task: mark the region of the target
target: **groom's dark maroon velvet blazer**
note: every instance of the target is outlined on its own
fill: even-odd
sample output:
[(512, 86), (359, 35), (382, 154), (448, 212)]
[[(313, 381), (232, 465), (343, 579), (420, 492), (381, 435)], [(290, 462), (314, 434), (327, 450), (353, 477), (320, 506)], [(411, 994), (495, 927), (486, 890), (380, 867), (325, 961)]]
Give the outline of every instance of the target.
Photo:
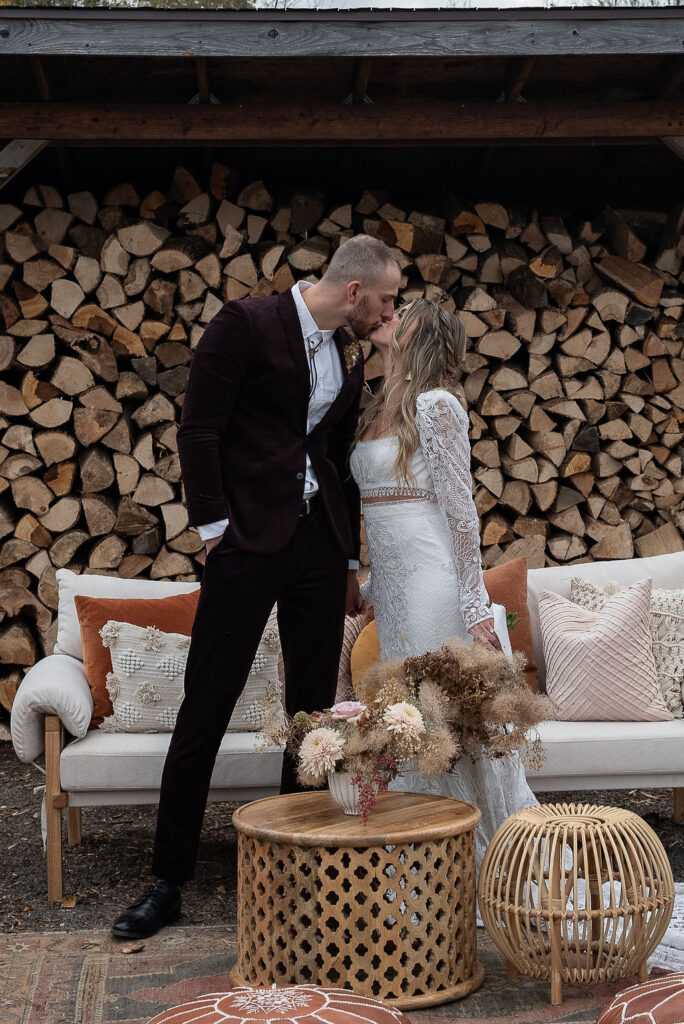
[(307, 436), (307, 413), (310, 382), (307, 356), (296, 306), (289, 290), (277, 296), (250, 298), (227, 303), (208, 325), (194, 355), (184, 401), (178, 439), (186, 501), (191, 525), (203, 525), (229, 517), (226, 539), (240, 549), (257, 553), (271, 553), (283, 548), (292, 537), (301, 508), (305, 478), (306, 453), (310, 458), (335, 538), (348, 558), (359, 558), (360, 502), (357, 488), (349, 473), (348, 457), (356, 426), (363, 379), (363, 358), (347, 371), (343, 349), (355, 340), (341, 328), (334, 335), (344, 376), (340, 393), (320, 423)]

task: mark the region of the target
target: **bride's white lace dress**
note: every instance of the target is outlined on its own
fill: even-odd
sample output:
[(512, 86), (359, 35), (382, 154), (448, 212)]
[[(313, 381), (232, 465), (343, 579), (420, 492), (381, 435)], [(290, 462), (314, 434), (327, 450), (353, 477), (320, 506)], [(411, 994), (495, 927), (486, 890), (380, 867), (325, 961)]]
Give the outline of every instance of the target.
[[(467, 417), (456, 397), (439, 389), (421, 395), (416, 406), (420, 443), (410, 464), (414, 479), (410, 485), (398, 484), (393, 472), (398, 443), (394, 437), (359, 443), (351, 456), (351, 468), (363, 498), (388, 497), (388, 502), (365, 503), (364, 514), (371, 568), (369, 582), (361, 587), (365, 601), (374, 605), (378, 635), (383, 659), (404, 657), (438, 649), (449, 635), (471, 640), (467, 628), (492, 615), (482, 577), (477, 513), (473, 502)], [(487, 844), (497, 827), (515, 810), (538, 802), (526, 783), (524, 770), (518, 758), (493, 761), (483, 758), (474, 764), (463, 757), (450, 774), (430, 780), (413, 771), (401, 777), (391, 788), (448, 795), (477, 804), (483, 816), (475, 837), (478, 869)], [(674, 915), (664, 938), (648, 965), (684, 971), (684, 883), (677, 883)], [(510, 651), (503, 609), (494, 605), (495, 625), (503, 647)]]
[[(470, 627), (493, 615), (482, 576), (477, 510), (473, 502), (467, 415), (456, 398), (445, 390), (435, 390), (419, 395), (416, 416), (420, 440), (411, 464), (411, 483), (396, 480), (394, 469), (398, 441), (392, 436), (358, 443), (352, 454), (350, 466), (363, 498), (389, 498), (385, 501), (364, 502), (364, 517), (371, 571), (368, 582), (361, 587), (364, 600), (373, 605), (382, 657), (386, 660), (418, 655), (440, 648), (445, 639), (456, 636), (471, 642)], [(538, 802), (527, 784), (519, 757), (498, 760), (461, 758), (451, 773), (429, 779), (415, 772), (404, 773), (390, 788), (447, 795), (475, 803), (483, 815), (476, 834), (476, 857), (478, 868), (487, 845), (499, 825), (514, 811)], [(510, 650), (503, 609), (495, 608), (495, 626), (504, 649)]]

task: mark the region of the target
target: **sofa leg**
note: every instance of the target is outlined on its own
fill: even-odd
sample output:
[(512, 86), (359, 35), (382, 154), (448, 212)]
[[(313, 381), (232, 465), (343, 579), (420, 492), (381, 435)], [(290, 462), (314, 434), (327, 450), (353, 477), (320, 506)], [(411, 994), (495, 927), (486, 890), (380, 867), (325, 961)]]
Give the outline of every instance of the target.
[(676, 823), (684, 823), (684, 787), (673, 788), (673, 821)]
[(46, 812), (47, 824), (47, 876), (48, 900), (53, 901), (61, 900), (63, 895), (62, 880), (62, 829), (61, 800), (62, 794), (60, 780), (61, 724), (58, 716), (46, 716), (45, 725)]
[(80, 845), (82, 838), (82, 819), (80, 807), (68, 807), (67, 818), (67, 826), (68, 846)]

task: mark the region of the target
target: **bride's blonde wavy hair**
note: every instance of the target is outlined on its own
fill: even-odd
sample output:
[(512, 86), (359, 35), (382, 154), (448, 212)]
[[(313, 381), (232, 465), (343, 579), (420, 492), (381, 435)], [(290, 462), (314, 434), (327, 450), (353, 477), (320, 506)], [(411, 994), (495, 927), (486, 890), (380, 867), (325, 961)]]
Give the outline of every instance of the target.
[[(421, 393), (437, 388), (451, 389), (465, 356), (466, 338), (464, 326), (459, 316), (424, 298), (418, 298), (405, 305), (399, 312), (400, 319), (390, 341), (390, 351), (395, 363), (400, 361), (408, 383), (391, 420), (392, 433), (398, 437), (398, 452), (394, 469), (397, 480), (411, 481), (410, 464), (418, 443), (418, 432), (415, 419), (417, 399)], [(385, 380), (364, 410), (360, 417), (354, 444), (363, 438), (384, 403), (389, 403), (394, 389)], [(414, 330), (408, 337), (402, 353), (400, 342), (414, 324)]]

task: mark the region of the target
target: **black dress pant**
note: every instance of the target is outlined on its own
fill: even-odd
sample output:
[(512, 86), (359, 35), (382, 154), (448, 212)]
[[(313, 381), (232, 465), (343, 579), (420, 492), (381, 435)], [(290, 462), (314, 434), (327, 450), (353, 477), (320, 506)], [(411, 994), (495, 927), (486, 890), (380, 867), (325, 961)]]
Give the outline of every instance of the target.
[[(299, 710), (312, 711), (331, 706), (334, 700), (343, 635), (348, 561), (333, 538), (327, 517), (318, 498), (310, 515), (300, 517), (295, 533), (286, 547), (272, 554), (249, 553), (232, 546), (225, 538), (208, 554), (186, 668), (185, 691), (163, 770), (152, 870), (155, 876), (182, 884), (193, 875), (211, 776), (218, 750), (235, 705), (243, 689), (270, 612), (276, 601), (286, 680), (286, 711), (291, 715)], [(285, 755), (280, 792), (298, 791), (294, 761)]]

